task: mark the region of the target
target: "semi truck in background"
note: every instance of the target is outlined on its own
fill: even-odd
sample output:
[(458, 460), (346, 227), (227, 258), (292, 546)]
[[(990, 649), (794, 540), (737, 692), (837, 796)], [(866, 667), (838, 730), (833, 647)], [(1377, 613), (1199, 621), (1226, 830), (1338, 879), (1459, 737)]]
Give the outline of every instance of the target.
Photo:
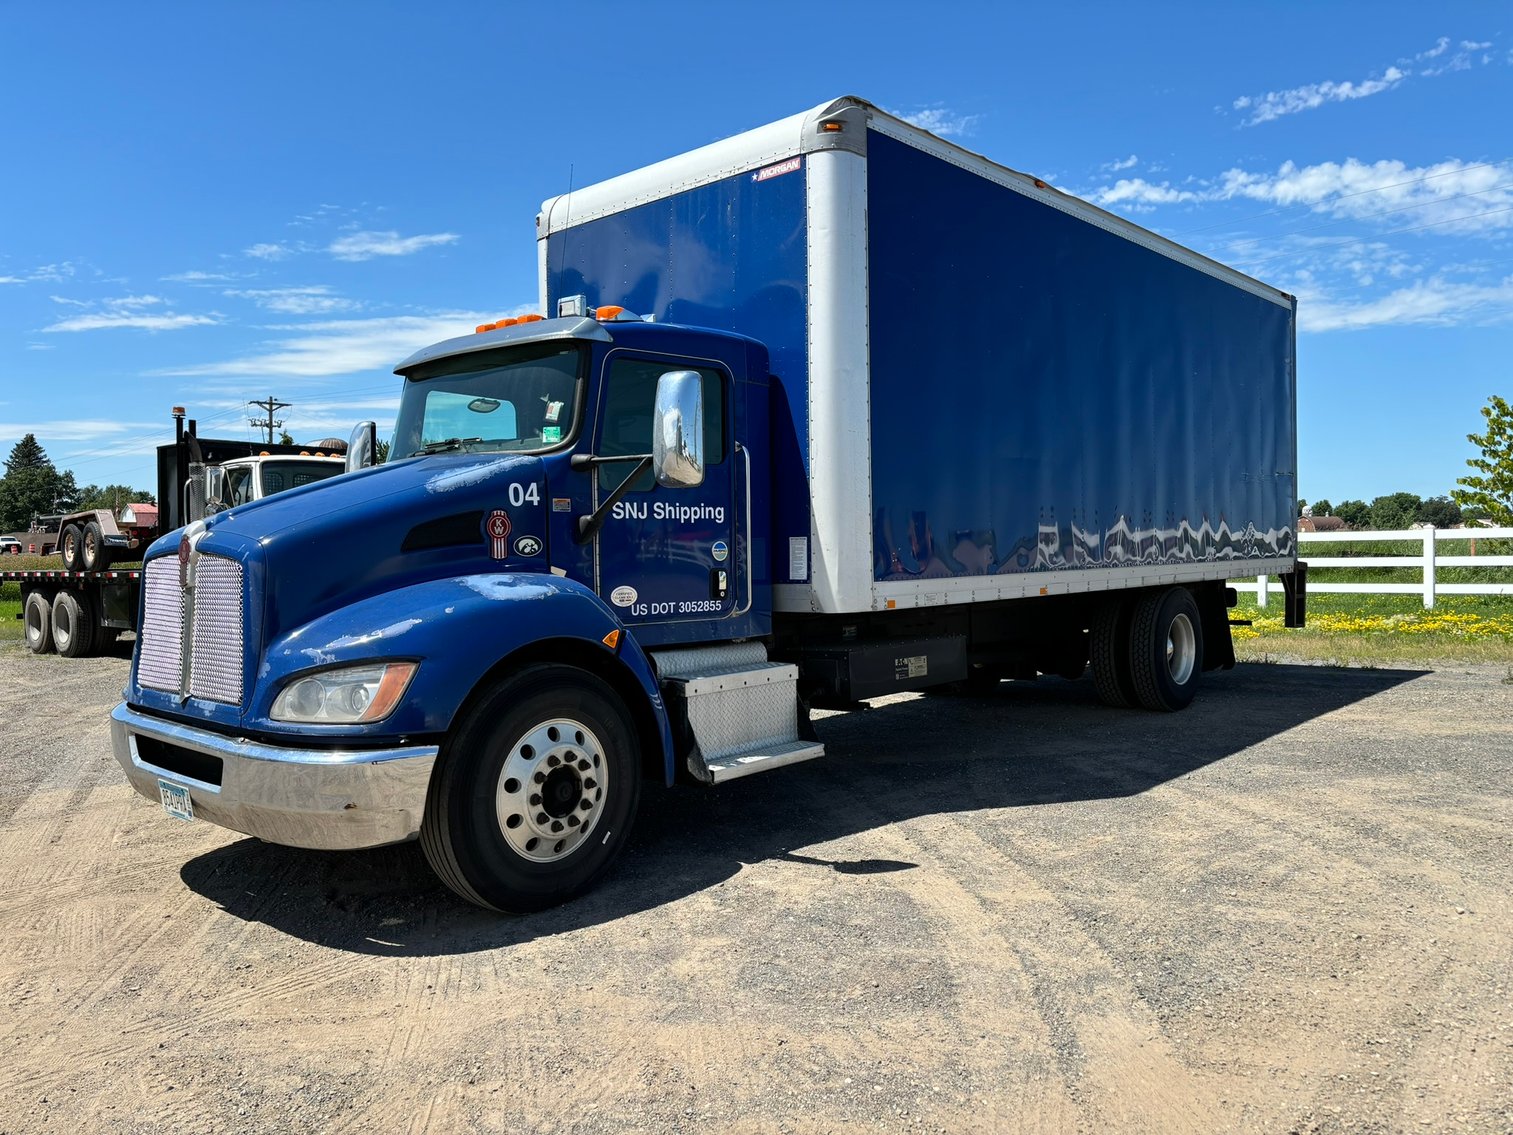
[(1175, 712), (1192, 701), (1204, 672), (1233, 666), (1228, 579), (1265, 573), (1283, 577), (1289, 626), (1303, 623), (1306, 569), (1296, 558), (1295, 298), (850, 97), (544, 203), (537, 225), (542, 315), (502, 320), (418, 351), (398, 366), (403, 389), (388, 463), (199, 520), (153, 544), (145, 560), (144, 619), (124, 700), (113, 713), (113, 749), (132, 786), (168, 811), (295, 847), (362, 848), (418, 837), (436, 874), (463, 899), (507, 912), (540, 909), (591, 886), (625, 844), (644, 782), (714, 785), (825, 755), (806, 712), (908, 690), (992, 691), (1002, 679), (1085, 673), (1109, 705)]
[(137, 629), (142, 572), (138, 569), (113, 570), (114, 563), (139, 560), (144, 549), (162, 534), (217, 511), (341, 473), (346, 469), (346, 442), (333, 438), (303, 446), (198, 437), (196, 422), (180, 407), (174, 407), (175, 441), (157, 448), (157, 505), (131, 501), (117, 510), (97, 509), (59, 515), (40, 549), (34, 541), (23, 549), (61, 556), (62, 569), (0, 571), (0, 581), (20, 584), (25, 642), (33, 653), (57, 652), (66, 657), (86, 656), (109, 648), (120, 632)]

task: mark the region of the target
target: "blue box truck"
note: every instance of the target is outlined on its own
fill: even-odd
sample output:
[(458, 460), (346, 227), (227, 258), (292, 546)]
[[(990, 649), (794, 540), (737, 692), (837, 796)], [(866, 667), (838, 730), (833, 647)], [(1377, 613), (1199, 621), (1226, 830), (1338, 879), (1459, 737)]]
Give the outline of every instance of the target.
[(1304, 590), (1296, 546), (1294, 298), (849, 97), (545, 203), (537, 221), (542, 315), (503, 320), (419, 351), (399, 365), (403, 391), (388, 462), (228, 511), (163, 537), (145, 557), (142, 626), (124, 702), (113, 712), (113, 748), (133, 786), (169, 811), (296, 847), (356, 848), (418, 838), (438, 876), (465, 900), (511, 912), (553, 905), (593, 884), (626, 842), (644, 782), (714, 784), (824, 755), (806, 711), (911, 690), (986, 691), (1003, 679), (1091, 673), (1101, 698), (1115, 706), (1181, 710), (1207, 670), (1232, 666), (1230, 577), (1281, 575), (1291, 624), (1302, 621)]

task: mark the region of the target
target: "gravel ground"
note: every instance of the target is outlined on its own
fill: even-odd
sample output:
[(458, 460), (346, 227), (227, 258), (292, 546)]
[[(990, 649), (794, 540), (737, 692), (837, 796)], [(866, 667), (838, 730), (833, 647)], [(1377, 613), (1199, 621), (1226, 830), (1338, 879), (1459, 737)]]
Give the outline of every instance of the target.
[(1190, 711), (1169, 717), (1100, 707), (1089, 682), (1008, 683), (989, 700), (901, 696), (818, 722), (829, 758), (710, 790), (650, 791), (629, 855), (595, 894), (531, 918), (494, 917), (458, 903), (432, 879), (415, 845), (354, 854), (283, 850), (203, 824), (180, 824), (128, 790), (109, 752), (106, 716), (126, 677), (125, 659), (41, 659), (0, 643), (0, 1132), (399, 1131), (621, 1132), (1043, 1131), (1513, 1132), (1512, 690), (1501, 667), (1430, 672), (1252, 664), (1215, 676)]

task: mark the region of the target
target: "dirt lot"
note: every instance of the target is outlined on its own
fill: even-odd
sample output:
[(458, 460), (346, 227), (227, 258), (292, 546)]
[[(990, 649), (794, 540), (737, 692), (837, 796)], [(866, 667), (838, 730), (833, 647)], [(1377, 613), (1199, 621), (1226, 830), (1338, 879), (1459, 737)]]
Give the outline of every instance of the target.
[(360, 854), (295, 852), (169, 817), (127, 789), (108, 750), (106, 714), (126, 678), (125, 660), (35, 658), (0, 644), (0, 1132), (397, 1131), (1497, 1131), (1513, 1131), (1513, 774), (1513, 689), (1500, 669), (1432, 672), (1251, 665), (1214, 677), (1198, 705), (1175, 717), (1112, 711), (1097, 705), (1090, 683), (1008, 684), (988, 702), (906, 696), (819, 724), (830, 758), (708, 791), (652, 792), (630, 854), (601, 890), (571, 906), (526, 919), (497, 918), (459, 904), (432, 879), (415, 845)]

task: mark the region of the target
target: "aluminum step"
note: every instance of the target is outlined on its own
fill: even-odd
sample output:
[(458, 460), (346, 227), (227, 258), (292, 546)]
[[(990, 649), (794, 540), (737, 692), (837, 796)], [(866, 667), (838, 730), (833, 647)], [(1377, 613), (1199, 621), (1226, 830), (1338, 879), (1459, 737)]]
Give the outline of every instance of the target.
[(784, 745), (774, 746), (764, 746), (754, 751), (722, 757), (712, 761), (706, 761), (706, 766), (715, 784), (721, 783), (748, 775), (823, 756), (825, 751), (823, 744), (804, 741), (795, 741)]

